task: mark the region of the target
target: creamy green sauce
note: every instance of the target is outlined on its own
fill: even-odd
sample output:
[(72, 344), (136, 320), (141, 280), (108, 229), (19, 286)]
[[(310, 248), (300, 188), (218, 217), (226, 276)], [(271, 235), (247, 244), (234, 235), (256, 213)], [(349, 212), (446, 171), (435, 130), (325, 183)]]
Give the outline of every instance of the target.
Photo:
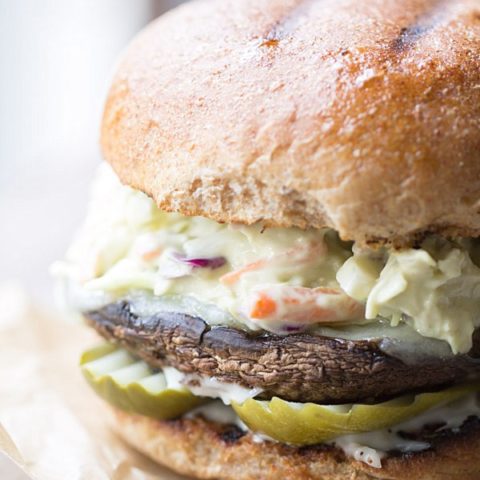
[[(476, 264), (478, 245), (472, 240), (451, 241), (429, 238), (417, 249), (394, 251), (384, 248), (377, 251), (360, 250), (354, 245), (339, 240), (337, 233), (330, 229), (264, 228), (260, 225), (246, 226), (221, 224), (204, 218), (161, 212), (146, 195), (121, 184), (108, 166), (102, 165), (94, 184), (90, 206), (85, 224), (67, 253), (65, 261), (54, 265), (56, 273), (92, 292), (121, 296), (137, 290), (147, 291), (159, 298), (191, 298), (225, 312), (225, 322), (232, 321), (250, 328), (259, 328), (286, 333), (302, 327), (360, 325), (388, 318), (392, 326), (406, 323), (422, 335), (447, 341), (454, 352), (466, 352), (471, 348), (473, 331), (480, 323), (480, 270)], [(199, 259), (208, 266), (197, 266)]]

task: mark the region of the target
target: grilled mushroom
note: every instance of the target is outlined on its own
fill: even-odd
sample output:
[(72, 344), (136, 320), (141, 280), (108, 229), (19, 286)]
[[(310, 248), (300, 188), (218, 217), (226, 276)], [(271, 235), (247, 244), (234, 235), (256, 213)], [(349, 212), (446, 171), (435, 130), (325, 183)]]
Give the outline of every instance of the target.
[(480, 379), (480, 361), (475, 359), (480, 341), (480, 335), (474, 335), (475, 346), (470, 355), (442, 356), (426, 355), (410, 361), (386, 353), (381, 347), (381, 340), (349, 340), (304, 333), (282, 336), (263, 331), (252, 332), (230, 327), (208, 325), (203, 319), (181, 313), (159, 312), (152, 315), (140, 315), (134, 312), (129, 301), (119, 301), (85, 314), (88, 322), (105, 338), (123, 346), (153, 367), (172, 366), (185, 373), (204, 375), (250, 388), (260, 388), (262, 392), (259, 398), (270, 398), (276, 396), (289, 401), (327, 403), (378, 402), (404, 393), (436, 390), (457, 383)]

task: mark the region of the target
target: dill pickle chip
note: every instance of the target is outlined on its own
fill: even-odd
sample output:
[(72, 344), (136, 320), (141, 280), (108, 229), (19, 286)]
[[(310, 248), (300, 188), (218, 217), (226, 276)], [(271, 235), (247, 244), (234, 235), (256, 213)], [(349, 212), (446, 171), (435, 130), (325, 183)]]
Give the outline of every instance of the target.
[(299, 445), (311, 445), (327, 441), (342, 435), (372, 431), (391, 427), (434, 407), (438, 405), (448, 403), (456, 400), (467, 394), (480, 389), (479, 385), (454, 387), (440, 392), (404, 396), (383, 403), (371, 405), (363, 404), (326, 406), (310, 403), (303, 404), (285, 401), (275, 397), (269, 401), (262, 401), (250, 399), (241, 404), (232, 405), (241, 420), (252, 430), (266, 435), (281, 442)]
[(168, 388), (163, 373), (151, 369), (146, 363), (135, 358), (130, 353), (111, 344), (104, 344), (84, 352), (80, 360), (82, 372), (87, 381), (97, 394), (109, 403), (123, 410), (163, 420), (175, 418), (190, 410), (206, 400), (195, 396), (185, 389), (176, 389)]

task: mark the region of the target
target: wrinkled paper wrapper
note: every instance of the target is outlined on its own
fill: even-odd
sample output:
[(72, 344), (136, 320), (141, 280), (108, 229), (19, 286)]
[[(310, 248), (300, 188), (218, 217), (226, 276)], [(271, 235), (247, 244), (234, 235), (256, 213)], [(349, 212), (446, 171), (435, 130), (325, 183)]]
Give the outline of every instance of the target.
[(123, 443), (110, 428), (108, 411), (83, 379), (78, 365), (80, 354), (84, 349), (99, 343), (99, 339), (94, 332), (79, 321), (54, 311), (49, 311), (35, 307), (21, 289), (13, 285), (0, 286), (0, 451), (7, 455), (31, 478), (37, 480), (186, 480), (158, 466)]

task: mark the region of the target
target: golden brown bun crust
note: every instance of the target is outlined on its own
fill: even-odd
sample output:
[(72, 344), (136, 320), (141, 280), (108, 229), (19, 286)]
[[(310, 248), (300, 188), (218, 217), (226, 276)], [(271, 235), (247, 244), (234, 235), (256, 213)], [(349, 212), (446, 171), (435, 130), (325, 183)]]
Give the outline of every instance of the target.
[(182, 474), (204, 479), (237, 480), (371, 480), (379, 479), (404, 480), (478, 480), (480, 476), (480, 427), (477, 421), (470, 429), (462, 429), (460, 433), (447, 436), (436, 443), (432, 450), (401, 456), (393, 456), (383, 460), (381, 469), (374, 468), (345, 456), (342, 451), (331, 446), (321, 446), (300, 448), (269, 442), (254, 441), (251, 434), (241, 435), (235, 427), (213, 423), (200, 418), (169, 421), (159, 421), (114, 410), (114, 428), (127, 443), (156, 461)]
[(476, 0), (201, 0), (182, 6), (154, 22), (133, 42), (120, 66), (108, 96), (102, 127), (102, 151), (123, 182), (149, 193), (162, 209), (213, 218), (218, 221), (306, 227), (327, 225), (339, 230), (343, 237), (364, 243), (387, 240), (401, 243), (425, 232), (467, 236), (480, 235), (480, 1)]

